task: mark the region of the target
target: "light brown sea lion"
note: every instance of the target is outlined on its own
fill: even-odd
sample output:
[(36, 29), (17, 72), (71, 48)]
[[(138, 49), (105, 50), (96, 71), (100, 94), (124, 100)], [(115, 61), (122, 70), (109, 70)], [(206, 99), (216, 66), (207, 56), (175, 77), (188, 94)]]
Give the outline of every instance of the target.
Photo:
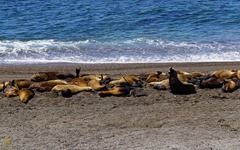
[(84, 91), (92, 91), (94, 90), (90, 87), (85, 86), (87, 87), (82, 87), (75, 85), (71, 85), (67, 84), (69, 85), (57, 85), (53, 87), (51, 91), (59, 92), (63, 91), (67, 91), (68, 89), (70, 90), (72, 94), (74, 94)]
[(3, 91), (3, 90), (5, 86), (5, 84), (4, 83), (0, 83), (0, 92)]
[(100, 82), (102, 80), (91, 79), (87, 84), (90, 88), (91, 86), (94, 91), (98, 91), (106, 89), (106, 86), (105, 85), (101, 85)]
[(89, 86), (87, 85), (89, 80), (91, 79), (81, 78), (82, 77), (78, 78), (75, 78), (70, 81), (69, 84), (74, 85), (80, 86), (81, 87), (85, 87)]
[(236, 77), (238, 77), (238, 75), (236, 74), (238, 74), (236, 70), (217, 70), (219, 71), (214, 71), (213, 74), (212, 72), (210, 76), (213, 77), (215, 77), (219, 79), (228, 79)]
[(153, 86), (154, 89), (162, 90), (166, 90), (170, 88), (169, 79), (164, 79), (166, 80), (163, 80), (159, 82), (152, 82), (148, 84), (152, 86)]
[(75, 78), (75, 76), (74, 75), (69, 73), (67, 74), (62, 73), (58, 72), (39, 72), (35, 74), (31, 77), (31, 81), (38, 82), (51, 80), (62, 79), (71, 78)]
[(149, 74), (149, 75), (146, 80), (147, 83), (153, 82), (157, 82), (161, 81), (165, 79), (166, 79), (170, 78), (167, 76), (169, 75), (160, 71), (155, 72), (157, 73), (153, 73)]
[[(35, 82), (33, 82), (28, 80), (22, 79), (20, 80), (15, 80), (15, 85), (16, 85), (20, 88), (26, 88), (31, 87), (29, 86)], [(11, 85), (11, 81), (7, 81), (9, 82), (5, 82), (5, 86)]]
[(169, 82), (171, 90), (171, 93), (176, 94), (191, 94), (196, 93), (196, 91), (194, 85), (186, 83), (184, 83), (179, 80), (177, 71), (175, 70), (171, 67), (170, 69), (169, 76), (170, 74), (169, 78)]
[(130, 85), (136, 84), (135, 83), (140, 81), (141, 80), (137, 77), (132, 75), (127, 75), (125, 76), (120, 78), (116, 80), (112, 80), (114, 81), (109, 82), (109, 85), (115, 85), (123, 83), (128, 83)]
[(124, 85), (118, 85), (113, 87), (107, 91), (102, 91), (97, 94), (102, 97), (111, 96), (127, 96), (129, 95), (132, 88), (130, 87), (132, 86)]
[(239, 79), (235, 78), (236, 79), (226, 79), (223, 81), (222, 90), (224, 92), (232, 92), (236, 90), (240, 87), (240, 83)]
[(19, 97), (21, 102), (26, 103), (28, 103), (29, 100), (33, 98), (35, 94), (33, 90), (27, 88), (23, 88), (19, 90), (18, 93)]
[(199, 78), (203, 76), (204, 74), (205, 73), (197, 72), (190, 72), (190, 73), (185, 71), (179, 70), (177, 70), (178, 78), (181, 82), (186, 82), (186, 83), (190, 80), (194, 78)]
[(69, 84), (65, 81), (61, 80), (50, 80), (48, 81), (36, 82), (32, 84), (29, 88), (31, 89), (35, 89), (40, 92), (48, 91), (52, 91), (50, 90), (56, 85), (64, 85)]
[(18, 96), (19, 87), (18, 89), (17, 85), (15, 85), (15, 81), (13, 80), (11, 83), (11, 85), (5, 86), (5, 83), (3, 86), (3, 92), (6, 97), (11, 97)]
[(236, 70), (238, 80), (239, 78), (240, 80), (240, 70)]

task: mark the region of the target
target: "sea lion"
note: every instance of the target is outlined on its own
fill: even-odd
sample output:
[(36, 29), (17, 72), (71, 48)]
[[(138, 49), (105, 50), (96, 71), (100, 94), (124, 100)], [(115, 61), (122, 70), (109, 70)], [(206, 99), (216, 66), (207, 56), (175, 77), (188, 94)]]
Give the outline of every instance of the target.
[(29, 100), (33, 98), (35, 94), (33, 90), (27, 88), (23, 88), (19, 90), (18, 93), (19, 97), (21, 102), (26, 103), (28, 103)]
[(215, 71), (209, 75), (212, 77), (215, 77), (219, 79), (229, 79), (234, 77), (238, 77), (238, 75), (237, 71), (233, 69), (234, 70), (221, 70)]
[(187, 83), (182, 83), (178, 78), (178, 74), (176, 70), (174, 70), (171, 66), (169, 74), (170, 75), (169, 77), (169, 81), (171, 92), (171, 93), (176, 94), (191, 94), (196, 93), (196, 91), (194, 85)]
[(94, 90), (90, 87), (85, 86), (87, 87), (82, 87), (75, 85), (71, 85), (67, 84), (69, 85), (57, 85), (52, 88), (51, 91), (60, 92), (70, 90), (72, 94), (74, 94), (84, 91), (92, 91)]
[(102, 91), (97, 94), (101, 97), (112, 96), (125, 96), (130, 95), (130, 92), (132, 88), (128, 85), (126, 84), (124, 85), (117, 85), (106, 91)]
[(157, 73), (153, 73), (149, 74), (149, 75), (146, 80), (147, 83), (154, 82), (163, 81), (161, 80), (168, 79), (169, 78), (167, 74), (160, 71), (155, 72)]
[(166, 90), (170, 88), (169, 79), (164, 79), (166, 80), (163, 80), (159, 82), (152, 82), (148, 84), (152, 86), (153, 86), (154, 89), (162, 90)]
[(31, 81), (38, 82), (51, 80), (62, 79), (71, 78), (75, 78), (75, 76), (74, 75), (69, 73), (67, 74), (62, 73), (58, 72), (39, 72), (35, 74), (31, 77)]
[(14, 79), (11, 83), (11, 85), (5, 86), (5, 83), (3, 86), (3, 92), (6, 97), (11, 97), (18, 96), (18, 94), (19, 88), (15, 85), (15, 81)]
[(199, 87), (202, 88), (208, 88), (213, 89), (214, 88), (218, 88), (222, 87), (223, 83), (224, 80), (220, 78), (221, 79), (214, 77), (209, 77), (211, 78), (204, 79), (200, 79), (199, 83)]
[[(22, 79), (20, 80), (15, 80), (15, 85), (16, 85), (20, 88), (28, 88), (31, 84), (35, 83), (33, 82), (28, 80)], [(11, 85), (11, 81), (7, 81), (9, 82), (5, 82), (5, 86)]]
[(56, 85), (65, 85), (69, 84), (65, 81), (61, 80), (50, 80), (48, 81), (36, 82), (32, 84), (29, 88), (31, 89), (35, 89), (40, 92), (48, 91), (52, 91), (50, 90)]
[(4, 83), (0, 83), (0, 92), (3, 91), (3, 90), (5, 86), (5, 84)]
[(106, 89), (106, 86), (105, 85), (101, 85), (100, 82), (102, 80), (91, 79), (87, 84), (87, 86), (92, 87), (92, 88), (94, 91), (98, 91)]
[(109, 85), (115, 85), (123, 83), (126, 83), (130, 85), (136, 84), (137, 82), (141, 81), (138, 77), (131, 75), (127, 75), (125, 76), (120, 78), (116, 80), (114, 80), (110, 82), (109, 81)]
[(240, 87), (240, 83), (239, 79), (235, 79), (237, 78), (233, 79), (227, 79), (229, 80), (225, 79), (223, 82), (222, 88), (221, 88), (223, 92), (232, 92), (236, 90)]
[(183, 82), (190, 83), (187, 81), (194, 79), (202, 77), (204, 74), (205, 73), (197, 72), (190, 72), (190, 73), (185, 71), (179, 70), (177, 70), (178, 78), (181, 82)]

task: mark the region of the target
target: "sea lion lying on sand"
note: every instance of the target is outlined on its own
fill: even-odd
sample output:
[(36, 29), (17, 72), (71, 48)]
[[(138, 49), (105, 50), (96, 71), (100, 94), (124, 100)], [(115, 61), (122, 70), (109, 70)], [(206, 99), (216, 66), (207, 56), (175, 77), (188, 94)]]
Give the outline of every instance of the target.
[(106, 91), (102, 91), (97, 94), (102, 97), (111, 96), (126, 96), (130, 95), (131, 87), (132, 86), (126, 85), (117, 85), (115, 86), (110, 89)]
[(65, 92), (68, 90), (70, 90), (72, 94), (74, 94), (84, 91), (92, 91), (94, 90), (90, 87), (80, 87), (76, 85), (71, 85), (67, 84), (69, 85), (57, 85), (52, 88), (51, 91), (60, 92), (64, 91)]
[(166, 90), (170, 88), (170, 86), (169, 79), (164, 79), (166, 80), (163, 80), (159, 82), (152, 82), (148, 84), (152, 86), (153, 86), (154, 89), (162, 90)]
[(239, 79), (235, 78), (236, 79), (225, 79), (223, 82), (222, 88), (221, 88), (223, 92), (232, 92), (236, 90), (240, 87), (240, 83)]
[(75, 78), (75, 76), (74, 75), (69, 73), (70, 74), (66, 74), (58, 72), (39, 72), (35, 74), (31, 77), (31, 81), (38, 82), (51, 80), (62, 79), (71, 78)]
[(35, 89), (40, 92), (49, 91), (51, 91), (52, 88), (57, 85), (64, 85), (69, 84), (65, 81), (61, 80), (50, 80), (48, 81), (36, 82), (32, 84), (29, 88), (30, 89)]
[(27, 88), (23, 88), (19, 90), (18, 93), (19, 97), (21, 102), (26, 103), (28, 103), (29, 100), (33, 98), (35, 94), (33, 90)]
[(231, 70), (221, 70), (215, 71), (211, 73), (209, 73), (210, 78), (211, 77), (214, 77), (218, 79), (228, 79), (236, 77), (238, 77), (238, 73), (237, 70), (233, 70), (235, 69)]
[(127, 75), (125, 76), (120, 78), (116, 80), (114, 80), (110, 82), (109, 81), (109, 85), (115, 85), (123, 83), (126, 83), (130, 85), (138, 84), (136, 83), (141, 81), (138, 77), (131, 75)]
[(3, 86), (3, 92), (6, 97), (11, 97), (18, 96), (18, 94), (19, 88), (15, 85), (15, 81), (14, 79), (11, 83), (11, 85), (4, 86), (6, 85), (4, 83)]
[(218, 88), (222, 87), (223, 83), (223, 81), (225, 80), (221, 79), (215, 77), (211, 77), (207, 79), (200, 79), (199, 86), (201, 88), (208, 88), (213, 89), (214, 88)]
[[(20, 88), (26, 88), (30, 87), (30, 85), (34, 83), (34, 82), (27, 80), (23, 79), (21, 80), (15, 80), (15, 85), (16, 85)], [(13, 84), (11, 82), (13, 81), (7, 81), (9, 82), (5, 82), (5, 86), (6, 86)]]
[(161, 81), (165, 79), (168, 79), (169, 78), (168, 74), (164, 73), (160, 71), (155, 72), (157, 73), (153, 73), (149, 74), (149, 75), (146, 80), (147, 83), (153, 82), (157, 82)]
[(178, 79), (178, 75), (177, 71), (175, 71), (171, 66), (169, 74), (170, 75), (169, 78), (169, 82), (171, 90), (171, 93), (176, 94), (191, 94), (196, 93), (196, 91), (194, 85), (187, 83), (183, 83)]

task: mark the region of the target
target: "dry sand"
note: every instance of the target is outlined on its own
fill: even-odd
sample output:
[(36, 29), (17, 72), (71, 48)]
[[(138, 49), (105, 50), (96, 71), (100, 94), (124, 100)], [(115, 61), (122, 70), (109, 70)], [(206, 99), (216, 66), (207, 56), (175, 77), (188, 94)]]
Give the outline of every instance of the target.
[[(95, 149), (161, 149), (172, 150), (199, 149), (203, 150), (210, 149), (225, 150), (230, 149), (235, 150), (240, 148), (240, 97), (239, 90), (229, 93), (224, 93), (217, 89), (197, 89), (197, 94), (187, 95), (174, 95), (167, 91), (158, 91), (146, 86), (145, 90), (148, 96), (142, 97), (108, 97), (102, 98), (93, 92), (82, 92), (70, 98), (56, 97), (48, 92), (42, 93), (36, 93), (35, 97), (30, 100), (28, 104), (21, 103), (17, 97), (11, 98), (7, 98), (0, 94), (0, 150), (5, 148), (12, 149)], [(32, 74), (41, 71), (52, 71), (69, 72), (74, 73), (76, 67), (82, 66), (82, 73), (97, 74), (108, 74), (113, 77), (117, 77), (126, 74), (136, 74), (155, 71), (159, 70), (164, 72), (168, 72), (170, 66), (186, 71), (200, 71), (205, 72), (222, 69), (240, 69), (240, 62), (227, 62), (223, 63), (174, 63), (152, 64), (59, 64), (14, 66), (0, 66), (0, 82), (15, 79), (30, 79)]]

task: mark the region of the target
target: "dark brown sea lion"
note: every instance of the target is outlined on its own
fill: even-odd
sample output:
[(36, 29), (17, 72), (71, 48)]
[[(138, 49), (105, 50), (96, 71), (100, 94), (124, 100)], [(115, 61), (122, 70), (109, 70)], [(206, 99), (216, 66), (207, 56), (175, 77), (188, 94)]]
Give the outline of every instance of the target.
[(199, 86), (201, 88), (208, 88), (213, 89), (214, 88), (218, 88), (222, 87), (223, 83), (224, 80), (220, 78), (221, 79), (214, 77), (209, 77), (211, 78), (204, 79), (200, 79)]
[(35, 94), (33, 90), (27, 88), (23, 88), (19, 90), (18, 93), (19, 97), (21, 102), (26, 103), (28, 103), (29, 100), (33, 98)]
[(186, 83), (183, 83), (179, 80), (177, 71), (175, 70), (171, 67), (170, 69), (169, 76), (170, 74), (169, 78), (169, 82), (171, 90), (171, 93), (176, 94), (191, 94), (196, 93), (196, 91), (194, 85)]

